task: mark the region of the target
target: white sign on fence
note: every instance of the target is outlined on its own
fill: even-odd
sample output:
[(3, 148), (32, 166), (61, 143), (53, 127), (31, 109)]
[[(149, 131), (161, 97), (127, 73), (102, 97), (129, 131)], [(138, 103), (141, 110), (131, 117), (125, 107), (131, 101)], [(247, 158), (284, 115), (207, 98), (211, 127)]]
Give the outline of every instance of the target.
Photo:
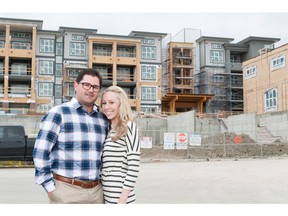
[(189, 141), (190, 139), (189, 145), (194, 146), (201, 146), (201, 134), (190, 134)]
[(175, 147), (175, 133), (164, 133), (164, 149), (174, 149)]
[(152, 148), (152, 137), (140, 137), (140, 144), (141, 148)]

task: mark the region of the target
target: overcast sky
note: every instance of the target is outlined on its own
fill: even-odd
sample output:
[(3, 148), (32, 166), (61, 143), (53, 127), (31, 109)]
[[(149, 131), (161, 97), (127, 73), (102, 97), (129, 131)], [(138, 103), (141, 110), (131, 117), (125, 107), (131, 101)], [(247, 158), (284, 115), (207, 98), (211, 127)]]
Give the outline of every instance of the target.
[[(252, 0), (241, 0), (238, 5), (233, 5), (233, 1), (227, 0), (221, 0), (213, 1), (202, 0), (203, 5), (195, 5), (192, 0), (167, 0), (160, 5), (157, 5), (155, 0), (147, 0), (139, 2), (130, 0), (112, 0), (100, 3), (96, 0), (91, 1), (88, 4), (86, 0), (77, 1), (71, 0), (69, 5), (59, 0), (49, 0), (50, 4), (41, 5), (36, 0), (33, 6), (27, 4), (28, 0), (18, 2), (9, 0), (7, 7), (0, 7), (0, 17), (43, 20), (43, 29), (48, 30), (58, 30), (59, 26), (97, 29), (99, 34), (106, 34), (127, 35), (132, 31), (142, 31), (168, 33), (175, 35), (184, 28), (199, 29), (202, 36), (209, 36), (234, 38), (233, 42), (237, 42), (250, 36), (254, 36), (280, 38), (282, 40), (275, 45), (279, 46), (288, 43), (288, 11), (270, 11), (266, 8), (275, 8), (282, 9), (281, 4), (276, 4), (279, 0), (273, 0), (274, 7), (267, 5), (264, 1), (261, 8), (258, 3), (253, 5)], [(233, 10), (229, 9), (229, 6), (233, 8)], [(235, 8), (239, 9), (235, 13)], [(134, 5), (138, 2), (138, 6)], [(256, 12), (255, 8), (259, 9)]]

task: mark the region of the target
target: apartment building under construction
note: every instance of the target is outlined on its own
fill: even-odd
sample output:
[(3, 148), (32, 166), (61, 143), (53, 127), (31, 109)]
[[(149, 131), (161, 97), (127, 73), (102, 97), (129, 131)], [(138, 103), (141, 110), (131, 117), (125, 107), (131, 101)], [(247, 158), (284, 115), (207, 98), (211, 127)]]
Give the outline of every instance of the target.
[(194, 77), (195, 59), (194, 48), (193, 43), (185, 42), (174, 42), (172, 41), (168, 43), (166, 52), (167, 52), (165, 61), (166, 65), (166, 69), (163, 74), (163, 80), (167, 85), (163, 85), (164, 90), (164, 94), (162, 100), (162, 111), (173, 113), (178, 112), (182, 112), (192, 110), (197, 110), (197, 112), (202, 113), (205, 103), (210, 100), (214, 96), (206, 94), (204, 95), (198, 94), (194, 94)]
[(255, 57), (259, 55), (258, 51), (267, 46), (271, 46), (281, 39), (275, 38), (253, 37), (249, 37), (237, 43), (230, 43), (235, 39), (231, 38), (224, 38), (203, 36), (196, 40), (197, 44), (197, 51), (199, 54), (199, 60), (200, 62), (199, 67), (195, 71), (195, 93), (204, 94), (211, 94), (215, 95), (206, 105), (205, 112), (211, 113), (215, 113), (223, 111), (243, 113), (244, 109), (243, 88), (243, 75), (242, 62), (248, 59)]
[(11, 114), (45, 112), (54, 106), (70, 100), (74, 95), (74, 88), (73, 84), (79, 72), (86, 68), (96, 68), (103, 77), (103, 88), (113, 85), (117, 85), (123, 88), (128, 95), (132, 109), (139, 112), (161, 112), (161, 95), (162, 69), (161, 42), (167, 33), (144, 32), (132, 31), (128, 36), (98, 34), (97, 29), (91, 29), (67, 27), (59, 27), (58, 31), (42, 30), (43, 21), (35, 20), (0, 18), (0, 100), (1, 114)]

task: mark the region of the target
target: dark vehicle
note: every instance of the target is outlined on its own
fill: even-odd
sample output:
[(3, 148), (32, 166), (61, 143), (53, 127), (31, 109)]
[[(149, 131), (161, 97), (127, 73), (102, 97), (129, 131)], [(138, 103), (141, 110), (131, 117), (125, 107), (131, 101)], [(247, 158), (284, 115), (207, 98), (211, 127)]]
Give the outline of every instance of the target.
[(33, 157), (32, 154), (36, 138), (28, 138), (28, 137), (25, 133), (24, 126), (0, 125), (0, 160), (4, 161), (5, 160), (14, 160), (29, 161), (33, 161)]

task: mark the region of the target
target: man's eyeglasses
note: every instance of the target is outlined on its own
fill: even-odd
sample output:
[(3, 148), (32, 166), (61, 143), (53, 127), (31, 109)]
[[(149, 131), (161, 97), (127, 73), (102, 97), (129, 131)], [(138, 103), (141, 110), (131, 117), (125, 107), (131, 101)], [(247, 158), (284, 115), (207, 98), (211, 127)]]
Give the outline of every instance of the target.
[(99, 92), (100, 90), (100, 86), (96, 85), (91, 85), (90, 83), (86, 82), (79, 82), (79, 84), (81, 84), (83, 89), (86, 90), (90, 90), (91, 86), (92, 87), (94, 92)]

